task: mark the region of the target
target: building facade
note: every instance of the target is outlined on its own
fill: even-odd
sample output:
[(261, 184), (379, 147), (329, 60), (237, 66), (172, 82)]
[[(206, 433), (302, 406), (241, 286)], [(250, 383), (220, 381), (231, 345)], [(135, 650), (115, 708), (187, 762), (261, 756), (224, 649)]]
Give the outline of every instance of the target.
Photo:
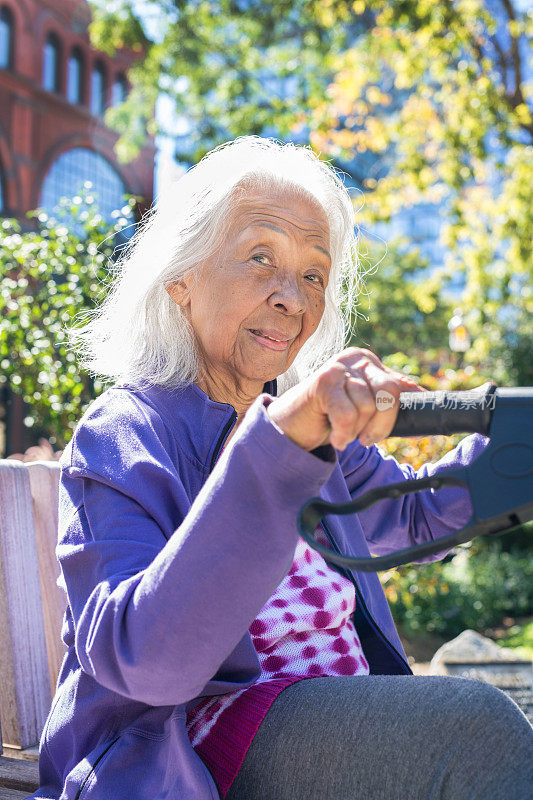
[[(141, 197), (138, 208), (139, 214), (151, 205), (153, 198), (155, 143), (151, 138), (136, 160), (127, 164), (119, 164), (113, 148), (119, 136), (104, 124), (104, 114), (107, 107), (121, 103), (128, 91), (127, 70), (140, 54), (126, 49), (110, 57), (90, 46), (88, 31), (91, 14), (87, 0), (0, 0), (0, 217), (17, 217), (27, 226), (26, 212), (40, 206), (51, 214), (61, 197), (76, 194), (86, 181), (91, 181), (99, 209), (104, 217), (109, 218), (112, 210), (123, 207), (124, 193)], [(7, 434), (4, 453), (22, 450), (27, 443), (22, 425), (23, 414), (20, 399), (4, 392), (4, 424)]]

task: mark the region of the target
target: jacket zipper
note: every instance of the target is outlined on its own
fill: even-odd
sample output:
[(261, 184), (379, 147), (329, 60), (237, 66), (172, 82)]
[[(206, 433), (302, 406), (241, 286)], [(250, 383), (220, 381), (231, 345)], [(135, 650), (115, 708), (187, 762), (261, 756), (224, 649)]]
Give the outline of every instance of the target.
[(211, 473), (214, 467), (219, 454), (222, 447), (226, 438), (237, 419), (237, 413), (233, 411), (230, 418), (226, 424), (218, 440), (214, 451), (209, 470), (209, 473)]
[[(233, 410), (230, 418), (226, 424), (217, 443), (211, 462), (209, 473), (211, 473), (214, 467), (222, 447), (226, 438), (237, 419), (238, 416), (235, 410)], [(277, 380), (275, 379), (272, 380), (273, 388), (272, 396), (277, 396)]]
[[(410, 675), (412, 671), (408, 664), (402, 656), (384, 634), (370, 613), (355, 578), (345, 569), (335, 564), (336, 569), (353, 583), (355, 589), (357, 601), (361, 606), (363, 612), (371, 626), (379, 637), (388, 645), (398, 658), (407, 669)], [(340, 554), (340, 551), (323, 518), (321, 524), (328, 538), (336, 552)]]
[(79, 800), (84, 789), (89, 779), (95, 772), (97, 765), (110, 749), (118, 740), (121, 736), (117, 736), (105, 749), (98, 757), (94, 763), (89, 773), (85, 777), (78, 790), (74, 799), (75, 800)]

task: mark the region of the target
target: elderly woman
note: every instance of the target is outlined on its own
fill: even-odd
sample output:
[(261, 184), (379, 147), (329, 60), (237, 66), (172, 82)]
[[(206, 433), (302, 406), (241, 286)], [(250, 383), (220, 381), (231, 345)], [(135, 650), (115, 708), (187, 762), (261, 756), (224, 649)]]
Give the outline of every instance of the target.
[[(397, 408), (376, 409), (376, 391), (422, 390), (407, 377), (389, 370), (371, 351), (344, 347), (345, 326), (340, 310), (341, 285), (347, 287), (349, 304), (356, 290), (354, 214), (349, 195), (335, 172), (307, 149), (246, 136), (213, 151), (169, 189), (122, 258), (114, 286), (89, 325), (79, 335), (88, 368), (114, 382), (86, 411), (62, 459), (58, 556), (68, 601), (62, 634), (67, 650), (41, 743), (39, 798), (59, 800), (320, 800), (344, 798), (526, 799), (533, 752), (531, 730), (518, 708), (499, 691), (473, 680), (412, 676), (377, 576), (333, 569), (297, 535), (298, 508), (313, 494), (341, 502), (376, 486), (414, 476), (414, 470), (386, 456), (373, 444), (391, 433)], [(447, 488), (385, 502), (356, 516), (331, 519), (316, 535), (351, 554), (381, 554), (448, 533), (467, 522), (472, 512), (466, 489)], [(484, 449), (486, 439), (472, 435), (438, 463), (423, 467), (419, 476), (469, 462)]]

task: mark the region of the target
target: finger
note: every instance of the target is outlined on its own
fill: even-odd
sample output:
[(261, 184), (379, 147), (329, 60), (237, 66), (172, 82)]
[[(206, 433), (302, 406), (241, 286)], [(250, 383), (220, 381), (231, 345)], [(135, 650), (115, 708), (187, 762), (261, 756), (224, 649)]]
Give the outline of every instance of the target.
[(425, 392), (429, 391), (427, 388), (422, 386), (413, 376), (405, 374), (397, 370), (392, 369), (383, 364), (379, 364), (381, 369), (399, 382), (401, 392)]
[(331, 427), (329, 439), (332, 446), (339, 450), (343, 450), (352, 441), (357, 437), (358, 433), (364, 426), (374, 406), (374, 398), (365, 381), (361, 378), (346, 377), (342, 374), (335, 383), (330, 386), (326, 399), (326, 411)]
[[(403, 391), (415, 392), (430, 391), (422, 386), (415, 377), (401, 372), (401, 371), (390, 368), (378, 360), (377, 366), (383, 371), (388, 374), (400, 383), (402, 392)], [(377, 363), (374, 361), (369, 359), (373, 363)]]
[(359, 368), (363, 363), (370, 362), (377, 366), (383, 366), (378, 356), (377, 356), (371, 351), (363, 348), (349, 347), (343, 351), (340, 355), (336, 357), (336, 361), (344, 366), (349, 371)]
[(398, 412), (400, 395), (403, 387), (401, 381), (394, 376), (369, 362), (364, 369), (364, 373), (373, 393), (374, 401), (372, 412), (363, 428), (359, 433), (359, 441), (366, 446), (379, 441), (387, 437), (394, 426)]
[(393, 369), (384, 364), (375, 353), (365, 348), (350, 347), (345, 350), (338, 359), (339, 363), (344, 363), (348, 368), (362, 366), (365, 361), (372, 363), (380, 369), (392, 375), (403, 383), (406, 387), (402, 386), (402, 390), (407, 391), (429, 391), (424, 387), (420, 386), (414, 377)]
[(411, 375), (405, 374), (400, 371), (391, 369), (385, 366), (385, 370), (402, 382), (402, 383), (411, 385), (416, 388), (422, 391), (429, 391), (419, 383), (418, 379)]
[(395, 376), (400, 383), (401, 387), (401, 391), (406, 392), (425, 392), (429, 391), (427, 388), (419, 384), (416, 380), (409, 376), (407, 376), (402, 373), (392, 372), (391, 374)]
[(347, 373), (344, 384), (345, 391), (350, 399), (351, 402), (357, 411), (357, 415), (354, 419), (354, 424), (352, 428), (350, 441), (356, 439), (364, 429), (376, 411), (375, 396), (373, 389), (364, 372), (355, 376)]

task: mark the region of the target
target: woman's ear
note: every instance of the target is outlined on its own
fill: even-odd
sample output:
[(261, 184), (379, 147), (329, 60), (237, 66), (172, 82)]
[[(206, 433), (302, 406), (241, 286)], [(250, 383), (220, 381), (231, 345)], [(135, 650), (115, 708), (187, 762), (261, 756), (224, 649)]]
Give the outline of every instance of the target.
[(189, 292), (188, 288), (183, 280), (178, 280), (165, 285), (165, 289), (173, 301), (180, 306), (186, 306), (189, 301)]

